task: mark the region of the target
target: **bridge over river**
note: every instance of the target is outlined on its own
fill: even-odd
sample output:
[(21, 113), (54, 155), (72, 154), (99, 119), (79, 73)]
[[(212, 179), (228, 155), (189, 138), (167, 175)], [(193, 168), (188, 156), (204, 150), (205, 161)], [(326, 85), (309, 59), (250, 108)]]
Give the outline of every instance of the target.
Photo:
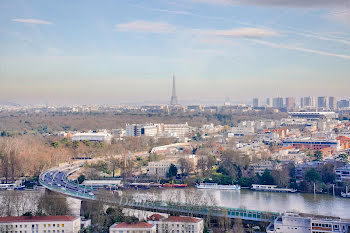
[[(177, 203), (161, 201), (139, 201), (132, 198), (123, 198), (115, 199), (111, 197), (103, 200), (106, 202), (112, 204), (117, 204), (129, 208), (151, 211), (155, 212), (172, 213), (183, 215), (206, 216), (235, 218), (239, 218), (245, 220), (267, 222), (271, 222), (281, 214), (277, 212), (260, 211), (237, 208), (228, 208), (215, 206), (199, 205), (188, 205), (181, 203)], [(97, 200), (99, 196), (95, 195), (99, 192), (91, 187), (78, 184), (73, 182), (68, 179), (69, 175), (77, 171), (81, 167), (78, 166), (74, 167), (56, 167), (48, 170), (40, 174), (39, 183), (49, 190), (55, 191), (71, 197), (77, 198), (83, 201), (90, 200)]]

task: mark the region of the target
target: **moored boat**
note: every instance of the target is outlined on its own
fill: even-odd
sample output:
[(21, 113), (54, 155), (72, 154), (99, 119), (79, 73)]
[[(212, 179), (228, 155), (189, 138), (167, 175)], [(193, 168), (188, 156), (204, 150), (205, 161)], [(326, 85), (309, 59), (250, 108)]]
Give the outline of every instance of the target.
[(162, 187), (169, 188), (184, 188), (188, 186), (187, 184), (178, 184), (166, 183), (162, 185)]
[(225, 190), (240, 190), (240, 186), (238, 185), (220, 185), (216, 183), (199, 183), (201, 184), (196, 184), (196, 187), (199, 189), (208, 189)]
[(254, 190), (259, 191), (276, 192), (284, 192), (293, 193), (297, 192), (297, 190), (288, 188), (279, 188), (275, 185), (264, 185), (256, 184), (252, 184), (252, 185), (251, 189)]
[(346, 185), (346, 192), (341, 192), (341, 196), (345, 198), (350, 198), (350, 192), (348, 192), (348, 189)]

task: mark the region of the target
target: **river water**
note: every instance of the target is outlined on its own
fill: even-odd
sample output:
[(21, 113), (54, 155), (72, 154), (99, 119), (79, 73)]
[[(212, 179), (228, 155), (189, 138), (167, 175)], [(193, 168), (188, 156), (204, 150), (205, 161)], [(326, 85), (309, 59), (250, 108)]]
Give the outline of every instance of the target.
[[(184, 189), (157, 189), (150, 191), (138, 191), (134, 194), (145, 195), (154, 199), (171, 200), (175, 202), (193, 203), (204, 202), (210, 205), (214, 205), (226, 207), (239, 208), (244, 208), (254, 210), (280, 212), (291, 211), (307, 213), (342, 217), (350, 219), (350, 198), (343, 198), (336, 196), (321, 194), (299, 193), (276, 193), (252, 191), (244, 189), (235, 191), (227, 190), (205, 190), (193, 188), (188, 188)], [(41, 191), (34, 191), (28, 192), (24, 191), (20, 191), (22, 200), (21, 212), (30, 211), (35, 211), (35, 206), (33, 205), (43, 192)], [(71, 209), (73, 215), (79, 215), (80, 205), (80, 201), (73, 198), (68, 198), (68, 203)], [(7, 190), (0, 193), (0, 202), (4, 201), (3, 196)], [(17, 215), (14, 210), (13, 214)]]
[(343, 218), (350, 218), (350, 198), (344, 198), (325, 194), (295, 193), (285, 193), (263, 192), (248, 190), (244, 189), (240, 190), (207, 190), (190, 188), (188, 189), (169, 189), (149, 191), (144, 193), (157, 194), (157, 199), (170, 200), (191, 203), (191, 201), (187, 202), (185, 196), (193, 196), (188, 198), (192, 200), (196, 198), (199, 199), (207, 199), (214, 200), (214, 203), (219, 206), (237, 208), (244, 208), (253, 210), (280, 212), (292, 211), (313, 214), (335, 216)]

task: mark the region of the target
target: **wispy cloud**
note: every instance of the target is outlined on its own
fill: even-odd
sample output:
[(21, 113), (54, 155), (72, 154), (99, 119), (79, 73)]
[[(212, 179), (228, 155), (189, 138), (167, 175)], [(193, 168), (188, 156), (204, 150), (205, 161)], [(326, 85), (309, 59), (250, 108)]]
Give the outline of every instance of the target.
[(48, 21), (36, 19), (26, 18), (28, 19), (21, 18), (23, 19), (12, 19), (12, 21), (17, 22), (24, 23), (33, 24), (37, 24), (50, 25), (54, 23)]
[(326, 17), (327, 18), (340, 22), (348, 26), (350, 26), (350, 9), (347, 10), (335, 11), (334, 11), (327, 14)]
[(126, 32), (142, 32), (162, 34), (172, 33), (176, 31), (177, 28), (174, 26), (165, 22), (141, 21), (142, 20), (140, 20), (138, 21), (134, 21), (125, 23), (117, 24), (115, 27), (116, 30)]
[(349, 7), (349, 1), (347, 0), (189, 0), (187, 1), (202, 3), (216, 4), (220, 4), (245, 5), (270, 6), (285, 7), (296, 7), (317, 8), (340, 7)]
[(269, 29), (248, 27), (223, 30), (205, 29), (181, 28), (166, 22), (141, 21), (140, 21), (131, 21), (133, 22), (128, 22), (115, 25), (116, 30), (124, 32), (143, 32), (163, 34), (172, 33), (176, 31), (178, 32), (182, 32), (190, 34), (194, 34), (208, 36), (216, 36), (238, 38), (260, 38), (268, 36), (277, 36), (280, 34), (273, 30)]
[(336, 57), (344, 59), (350, 60), (350, 55), (333, 53), (328, 52), (319, 50), (310, 49), (292, 45), (280, 44), (266, 41), (262, 40), (252, 39), (251, 41), (255, 42), (255, 43), (264, 45), (277, 48), (281, 48), (286, 49), (299, 51), (309, 53), (327, 56)]
[(259, 38), (269, 36), (277, 36), (280, 34), (279, 33), (275, 31), (270, 29), (257, 28), (245, 27), (247, 28), (242, 28), (226, 30), (200, 30), (201, 33), (209, 35), (218, 36), (234, 37), (251, 38)]

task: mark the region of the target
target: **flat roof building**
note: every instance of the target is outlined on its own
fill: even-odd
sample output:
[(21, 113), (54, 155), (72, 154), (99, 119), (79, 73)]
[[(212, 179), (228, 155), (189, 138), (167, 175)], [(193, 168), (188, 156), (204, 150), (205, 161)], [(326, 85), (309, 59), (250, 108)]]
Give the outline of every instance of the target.
[(0, 232), (12, 232), (33, 233), (31, 232), (40, 233), (47, 233), (51, 232), (60, 233), (79, 233), (81, 226), (81, 221), (80, 217), (76, 217), (65, 215), (59, 216), (20, 216), (0, 217)]

